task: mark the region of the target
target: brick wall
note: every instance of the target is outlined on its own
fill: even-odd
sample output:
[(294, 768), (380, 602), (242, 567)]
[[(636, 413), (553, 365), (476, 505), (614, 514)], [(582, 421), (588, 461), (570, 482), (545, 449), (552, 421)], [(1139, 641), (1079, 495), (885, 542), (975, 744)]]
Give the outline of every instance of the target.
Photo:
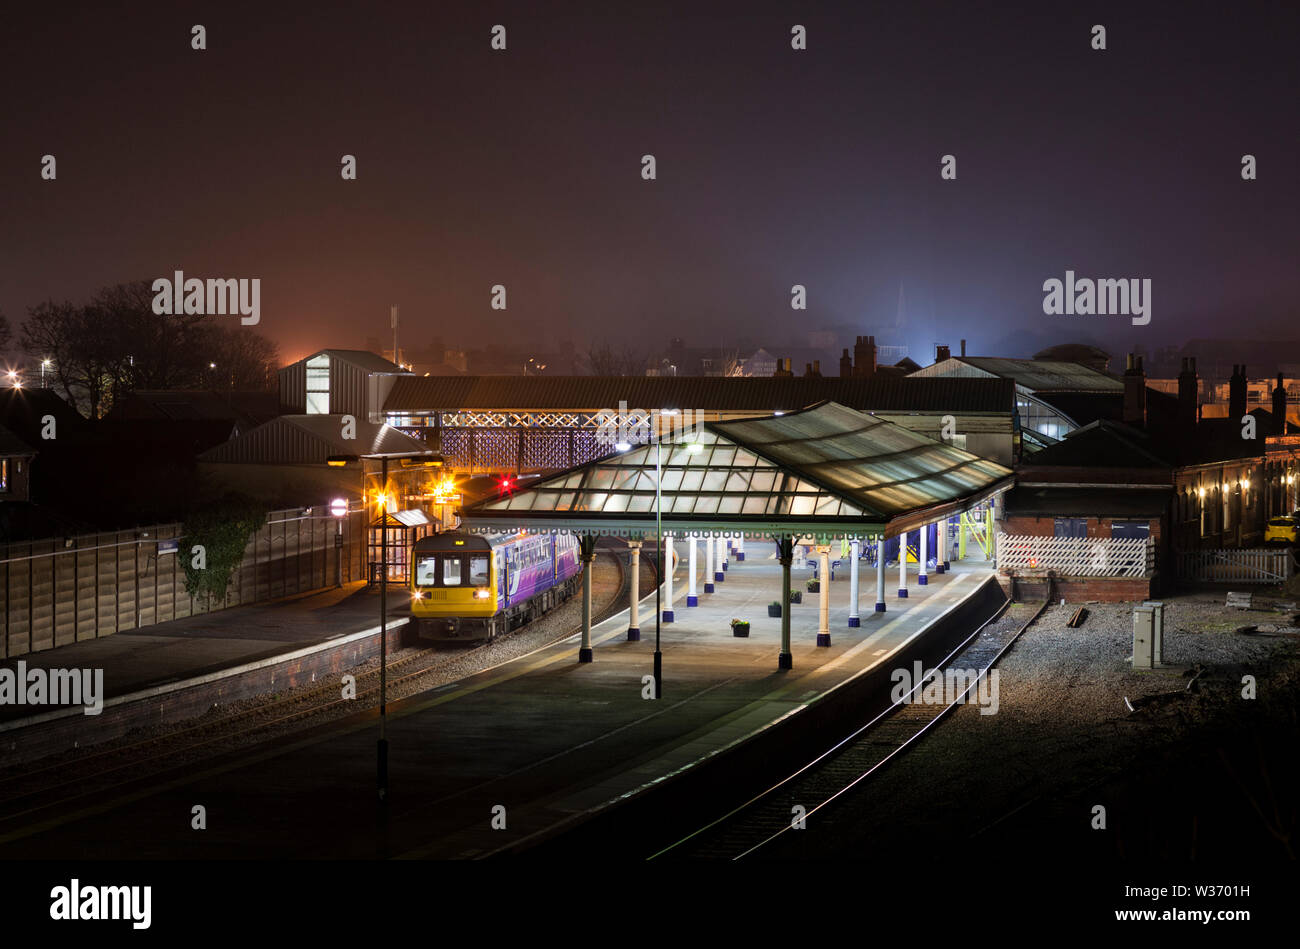
[[(1151, 578), (1091, 578), (1056, 579), (1053, 588), (1053, 595), (1056, 599), (1065, 598), (1067, 602), (1123, 602), (1140, 601), (1152, 598)], [(998, 580), (1007, 595), (1022, 600), (1041, 599), (1045, 592), (1045, 580), (1040, 578), (1015, 578), (999, 575)]]

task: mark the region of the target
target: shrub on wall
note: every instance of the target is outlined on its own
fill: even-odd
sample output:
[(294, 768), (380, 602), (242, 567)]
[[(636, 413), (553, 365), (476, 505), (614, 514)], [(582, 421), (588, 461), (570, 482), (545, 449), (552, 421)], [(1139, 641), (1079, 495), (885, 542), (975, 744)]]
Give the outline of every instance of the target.
[(207, 602), (224, 597), (234, 570), (241, 562), (249, 538), (264, 525), (266, 518), (265, 506), (241, 495), (228, 495), (219, 501), (192, 512), (185, 520), (178, 552), (184, 565), (186, 591), (192, 598), (204, 598)]

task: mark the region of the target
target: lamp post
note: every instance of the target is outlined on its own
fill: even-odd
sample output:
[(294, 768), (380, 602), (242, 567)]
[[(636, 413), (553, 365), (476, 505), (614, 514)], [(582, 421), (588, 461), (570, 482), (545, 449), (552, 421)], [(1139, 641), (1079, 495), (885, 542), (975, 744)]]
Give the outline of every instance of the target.
[[(662, 623), (661, 592), (663, 586), (665, 565), (663, 555), (661, 507), (661, 443), (656, 433), (656, 500), (655, 504), (656, 518), (656, 545), (660, 576), (656, 589), (655, 634), (655, 650), (653, 656), (653, 671), (656, 701), (662, 698), (662, 657), (660, 645), (660, 632)], [(671, 571), (671, 563), (666, 568)]]
[[(381, 491), (379, 505), (381, 540), (380, 589), (380, 723), (377, 750), (377, 790), (379, 803), (386, 807), (388, 800), (388, 745), (386, 735), (386, 687), (388, 546), (386, 517), (389, 500), (387, 495), (389, 459), (399, 459), (404, 466), (424, 464), (434, 466), (442, 466), (442, 456), (430, 450), (412, 452), (395, 452), (348, 455), (329, 455), (326, 463), (333, 467), (345, 466), (349, 461), (381, 460)], [(365, 494), (363, 469), (363, 506)]]

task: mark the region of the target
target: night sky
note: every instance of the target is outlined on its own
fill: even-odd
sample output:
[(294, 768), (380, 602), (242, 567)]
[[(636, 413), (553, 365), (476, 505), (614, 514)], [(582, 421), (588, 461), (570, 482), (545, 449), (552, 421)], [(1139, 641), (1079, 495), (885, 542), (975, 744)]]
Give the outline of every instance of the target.
[[(262, 278), (262, 325), (289, 359), (323, 346), (360, 347), (368, 336), (387, 337), (389, 303), (401, 304), (404, 347), (442, 337), (450, 345), (605, 340), (648, 348), (679, 334), (691, 345), (778, 345), (820, 328), (876, 333), (895, 324), (903, 286), (903, 341), (928, 358), (933, 343), (968, 338), (972, 352), (1023, 356), (1046, 344), (1083, 338), (1111, 348), (1179, 342), (1196, 335), (1300, 338), (1297, 71), (1300, 3), (1150, 4), (466, 3), (298, 5), (213, 3), (24, 5), (3, 19), (0, 311), (20, 323), (29, 306), (49, 297), (82, 301), (103, 285), (164, 275)], [(1125, 317), (1045, 317), (1041, 283), (1070, 269), (1082, 276), (1152, 278), (1152, 323), (1134, 328)], [(790, 311), (790, 286), (808, 286), (808, 312)], [(506, 312), (488, 308), (492, 284), (508, 287)], [(958, 180), (940, 180), (940, 155), (956, 155)], [(341, 155), (357, 155), (358, 181), (340, 179)], [(1241, 180), (1241, 155), (1257, 156), (1259, 180)], [(656, 155), (658, 181), (641, 180), (642, 154)], [(490, 50), (490, 28), (506, 25), (508, 50)], [(790, 27), (807, 26), (808, 50), (791, 50)], [(1107, 26), (1107, 50), (1089, 48), (1093, 23)], [(57, 157), (57, 181), (40, 180), (40, 158)], [(192, 24), (207, 27), (207, 50), (190, 49)]]

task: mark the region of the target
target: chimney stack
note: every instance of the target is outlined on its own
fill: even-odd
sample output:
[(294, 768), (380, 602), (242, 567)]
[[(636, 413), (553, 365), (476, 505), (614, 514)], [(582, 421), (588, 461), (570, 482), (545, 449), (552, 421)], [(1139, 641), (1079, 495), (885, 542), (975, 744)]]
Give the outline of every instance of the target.
[(1244, 363), (1239, 366), (1234, 363), (1232, 375), (1229, 382), (1229, 417), (1238, 425), (1247, 410), (1247, 381)]
[(873, 335), (857, 337), (854, 348), (854, 359), (853, 376), (868, 377), (874, 376), (877, 367), (876, 356), (876, 347)]
[(1196, 357), (1182, 357), (1182, 369), (1178, 377), (1178, 406), (1177, 415), (1179, 426), (1185, 433), (1195, 431), (1198, 417), (1198, 379), (1196, 373)]
[(1272, 410), (1274, 417), (1275, 435), (1285, 435), (1287, 426), (1287, 393), (1284, 384), (1283, 374), (1279, 372), (1276, 379), (1276, 385), (1272, 392)]
[(773, 374), (774, 377), (792, 377), (791, 360), (788, 358), (777, 358), (777, 367)]
[(947, 345), (938, 345), (936, 348), (935, 362), (941, 362), (951, 358), (950, 347)]
[(841, 378), (851, 377), (852, 373), (852, 361), (849, 355), (849, 350), (844, 347), (840, 361), (840, 370), (839, 374)]
[(1123, 379), (1124, 385), (1123, 419), (1124, 423), (1139, 427), (1146, 427), (1146, 378), (1141, 357), (1131, 353), (1127, 357), (1127, 364)]
[(960, 343), (960, 354), (963, 358), (966, 356), (966, 340), (961, 338)]

